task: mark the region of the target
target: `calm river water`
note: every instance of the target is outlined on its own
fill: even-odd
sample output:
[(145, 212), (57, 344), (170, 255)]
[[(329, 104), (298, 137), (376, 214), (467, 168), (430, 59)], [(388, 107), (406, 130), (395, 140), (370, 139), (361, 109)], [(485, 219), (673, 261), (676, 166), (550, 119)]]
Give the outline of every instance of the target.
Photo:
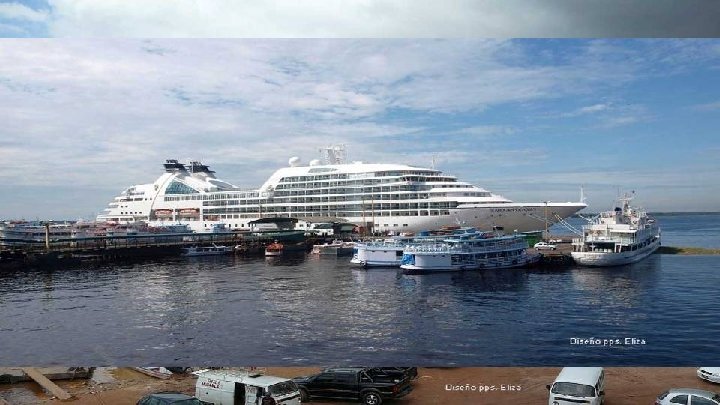
[[(408, 364), (424, 366), (460, 366), (661, 365), (668, 366), (720, 364), (720, 305), (720, 256), (656, 255), (632, 266), (600, 269), (574, 268), (512, 270), (423, 275), (406, 275), (395, 269), (362, 270), (350, 268), (346, 258), (324, 258), (303, 255), (281, 259), (226, 257), (182, 258), (148, 262), (46, 270), (20, 270), (0, 272), (0, 365), (254, 365), (269, 366), (355, 364)], [(720, 214), (658, 216), (666, 246), (720, 247)]]

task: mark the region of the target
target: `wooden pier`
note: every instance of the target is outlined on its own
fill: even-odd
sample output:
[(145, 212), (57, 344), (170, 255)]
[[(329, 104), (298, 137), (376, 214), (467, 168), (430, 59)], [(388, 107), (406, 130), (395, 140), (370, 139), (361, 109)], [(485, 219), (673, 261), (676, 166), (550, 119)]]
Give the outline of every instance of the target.
[(22, 368), (24, 373), (38, 384), (44, 389), (60, 400), (69, 400), (72, 396), (64, 390), (55, 384), (50, 380), (41, 372), (38, 369), (30, 367)]
[[(66, 264), (77, 264), (85, 262), (97, 262), (127, 259), (179, 256), (184, 248), (194, 246), (210, 246), (214, 244), (235, 247), (236, 254), (249, 255), (263, 255), (265, 246), (277, 240), (282, 241), (282, 236), (276, 233), (260, 234), (246, 234), (235, 232), (223, 233), (191, 233), (97, 237), (77, 239), (68, 238), (51, 240), (42, 242), (33, 242), (0, 247), (0, 268), (16, 266), (35, 266), (39, 267)], [(304, 242), (308, 248), (318, 241), (318, 238), (304, 238)]]

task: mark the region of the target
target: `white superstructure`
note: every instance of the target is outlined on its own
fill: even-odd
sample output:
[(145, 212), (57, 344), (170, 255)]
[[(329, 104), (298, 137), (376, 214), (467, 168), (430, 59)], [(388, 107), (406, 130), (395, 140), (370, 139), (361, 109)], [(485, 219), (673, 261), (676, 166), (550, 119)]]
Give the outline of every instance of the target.
[(432, 240), (410, 244), (404, 248), (400, 267), (404, 270), (417, 273), (440, 271), (452, 271), (515, 268), (529, 265), (539, 261), (540, 255), (527, 253), (528, 243), (524, 237), (518, 234), (501, 236), (492, 233), (473, 232), (465, 234), (451, 236), (445, 239), (434, 242)]
[(656, 250), (661, 245), (660, 229), (654, 219), (648, 216), (644, 210), (628, 205), (633, 198), (626, 196), (618, 200), (623, 204), (612, 211), (603, 212), (590, 224), (583, 227), (583, 234), (581, 238), (573, 239), (573, 248), (572, 257), (579, 264), (590, 266), (613, 266), (633, 263), (641, 260)]
[(228, 230), (249, 230), (251, 221), (264, 217), (293, 217), (298, 218), (331, 217), (364, 227), (369, 231), (399, 233), (441, 228), (450, 225), (470, 226), (485, 230), (500, 226), (509, 231), (526, 231), (544, 229), (546, 220), (550, 225), (586, 207), (585, 203), (515, 203), (503, 197), (436, 170), (397, 164), (342, 163), (343, 150), (329, 149), (325, 165), (314, 159), (309, 165), (302, 165), (297, 157), (290, 159), (290, 166), (278, 170), (257, 190), (242, 190), (217, 178), (207, 166), (195, 161), (187, 165), (169, 159), (164, 165), (166, 172), (153, 183), (130, 187), (114, 200), (98, 220), (122, 223), (144, 220), (153, 223), (185, 223), (198, 232), (207, 231), (217, 224), (225, 224)]

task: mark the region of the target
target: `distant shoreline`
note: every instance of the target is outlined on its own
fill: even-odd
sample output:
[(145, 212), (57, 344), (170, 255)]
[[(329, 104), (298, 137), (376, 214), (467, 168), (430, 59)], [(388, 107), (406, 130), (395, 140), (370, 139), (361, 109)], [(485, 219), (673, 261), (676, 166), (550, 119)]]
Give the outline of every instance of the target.
[[(720, 211), (716, 211), (698, 212), (695, 211), (691, 212), (648, 212), (648, 214), (655, 216), (662, 216), (685, 215), (690, 215), (694, 216), (707, 215), (716, 215), (720, 214)], [(591, 216), (598, 215), (601, 213), (585, 212), (581, 212), (572, 216), (577, 218), (579, 215), (586, 216)]]
[(720, 255), (720, 248), (709, 248), (687, 247), (682, 247), (660, 246), (656, 252), (656, 253), (661, 254), (688, 255)]

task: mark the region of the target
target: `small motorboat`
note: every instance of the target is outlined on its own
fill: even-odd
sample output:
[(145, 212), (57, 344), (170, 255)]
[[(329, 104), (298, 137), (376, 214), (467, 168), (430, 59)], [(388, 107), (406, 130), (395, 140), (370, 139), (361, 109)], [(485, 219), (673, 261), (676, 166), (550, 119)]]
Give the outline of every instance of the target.
[(284, 248), (283, 244), (276, 241), (267, 246), (265, 249), (265, 256), (280, 256), (283, 252)]
[(233, 248), (226, 246), (213, 244), (212, 246), (195, 246), (183, 248), (183, 256), (192, 257), (199, 256), (220, 255), (227, 254), (233, 252)]

